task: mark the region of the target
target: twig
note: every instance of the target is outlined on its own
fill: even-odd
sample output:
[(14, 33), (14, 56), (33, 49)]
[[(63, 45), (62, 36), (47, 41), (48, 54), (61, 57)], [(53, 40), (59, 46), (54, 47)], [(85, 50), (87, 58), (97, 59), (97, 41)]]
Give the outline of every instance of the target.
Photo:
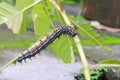
[[(84, 73), (85, 77), (86, 80), (90, 80), (89, 68), (88, 63), (84, 54), (83, 48), (82, 48), (79, 37), (76, 35), (74, 38), (75, 41), (80, 55), (84, 69)], [(60, 12), (66, 23), (68, 25), (72, 27), (73, 27), (73, 26), (67, 16), (64, 10), (61, 11), (60, 7), (58, 5), (55, 1), (56, 0), (49, 0), (58, 11)]]
[(4, 66), (0, 67), (0, 72), (7, 67), (12, 63), (16, 61), (17, 60), (20, 55), (21, 57), (21, 54), (19, 55), (15, 58), (10, 61), (6, 64)]

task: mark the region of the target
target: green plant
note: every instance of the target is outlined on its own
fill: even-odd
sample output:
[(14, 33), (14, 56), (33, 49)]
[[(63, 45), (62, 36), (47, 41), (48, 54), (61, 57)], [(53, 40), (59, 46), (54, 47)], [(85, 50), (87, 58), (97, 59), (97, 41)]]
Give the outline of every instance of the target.
[(9, 4), (14, 5), (15, 4), (15, 0), (0, 0), (0, 2), (4, 2), (2, 1), (9, 3)]
[[(54, 24), (54, 20), (60, 21), (61, 25), (68, 25), (72, 27), (73, 27), (73, 24), (78, 27), (78, 33), (79, 33), (83, 36), (90, 39), (95, 42), (95, 43), (106, 51), (110, 52), (111, 54), (111, 51), (106, 48), (103, 44), (101, 40), (102, 40), (100, 36), (90, 27), (90, 23), (85, 24), (81, 24), (79, 25), (75, 20), (74, 22), (74, 18), (68, 18), (59, 0), (57, 2), (53, 0), (20, 0), (16, 0), (16, 5), (14, 6), (8, 4), (4, 2), (0, 3), (0, 24), (5, 23), (8, 25), (8, 29), (9, 28), (16, 34), (23, 34), (26, 30), (29, 24), (33, 21), (34, 25), (35, 34), (39, 36), (41, 38), (42, 38), (47, 35), (45, 34), (50, 32), (55, 28), (53, 22)], [(54, 44), (55, 48), (53, 47), (51, 47), (57, 55), (58, 56), (65, 62), (68, 63), (72, 62), (74, 59), (74, 54), (73, 46), (76, 46), (77, 48), (77, 50), (76, 50), (79, 54), (81, 58), (84, 69), (84, 73), (85, 77), (86, 80), (90, 80), (89, 67), (88, 63), (85, 56), (84, 52), (81, 45), (79, 35), (75, 36), (73, 42), (68, 38), (70, 37), (66, 37), (64, 36), (60, 38), (62, 39), (57, 39)], [(12, 63), (16, 63), (17, 58), (21, 55), (21, 54), (9, 62), (1, 68), (0, 67), (0, 71), (6, 67), (10, 64)], [(65, 43), (63, 42), (67, 42), (68, 46), (68, 48), (66, 48), (66, 54), (64, 54), (64, 50), (61, 50), (61, 52), (59, 52), (61, 46), (58, 44), (61, 43), (62, 47), (66, 47), (66, 45), (62, 45)], [(51, 28), (50, 29), (50, 24), (53, 27)], [(54, 13), (53, 11), (54, 8)], [(53, 46), (52, 44), (51, 46)], [(56, 48), (58, 49), (55, 49)]]
[[(105, 73), (109, 71), (108, 70), (107, 68), (100, 68), (91, 70), (90, 71), (91, 80), (101, 80), (105, 77)], [(83, 70), (81, 70), (79, 75), (75, 76), (75, 79), (78, 80), (85, 80), (85, 79), (84, 75)]]

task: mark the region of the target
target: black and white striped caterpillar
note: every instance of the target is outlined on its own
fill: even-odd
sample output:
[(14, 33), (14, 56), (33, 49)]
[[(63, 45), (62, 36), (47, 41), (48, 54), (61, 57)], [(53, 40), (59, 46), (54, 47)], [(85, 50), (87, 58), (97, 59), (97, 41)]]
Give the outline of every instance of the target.
[(64, 26), (66, 27), (59, 27), (57, 30), (53, 31), (54, 32), (49, 35), (43, 40), (41, 40), (38, 42), (32, 47), (22, 53), (22, 56), (17, 59), (17, 60), (20, 64), (22, 61), (28, 59), (26, 58), (30, 58), (33, 57), (37, 54), (42, 50), (44, 49), (50, 44), (57, 38), (61, 36), (63, 34), (67, 34), (72, 37), (73, 37), (77, 34), (76, 30), (75, 30), (72, 28), (68, 26)]

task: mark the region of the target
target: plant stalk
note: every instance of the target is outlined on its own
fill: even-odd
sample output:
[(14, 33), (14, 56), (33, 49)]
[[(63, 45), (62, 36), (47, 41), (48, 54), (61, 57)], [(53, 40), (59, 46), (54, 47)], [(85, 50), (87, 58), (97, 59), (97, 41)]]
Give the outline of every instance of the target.
[(7, 67), (12, 63), (16, 61), (17, 60), (20, 55), (21, 57), (21, 54), (19, 55), (10, 61), (6, 64), (4, 66), (0, 67), (0, 72)]
[[(76, 44), (79, 52), (79, 54), (81, 58), (81, 59), (84, 69), (85, 80), (90, 80), (89, 68), (88, 63), (85, 56), (83, 49), (81, 45), (79, 37), (76, 35), (74, 38)], [(67, 25), (73, 27), (74, 28), (67, 16), (64, 10), (65, 9), (61, 10), (59, 6), (55, 1), (56, 0), (49, 0), (53, 5), (61, 14), (65, 21)]]

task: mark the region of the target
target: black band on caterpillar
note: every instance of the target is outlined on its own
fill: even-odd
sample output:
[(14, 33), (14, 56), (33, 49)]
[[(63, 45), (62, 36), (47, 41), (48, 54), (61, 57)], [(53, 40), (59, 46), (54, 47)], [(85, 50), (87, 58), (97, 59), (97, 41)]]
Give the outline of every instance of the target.
[(68, 34), (69, 36), (73, 37), (77, 34), (76, 30), (73, 29), (73, 28), (66, 26), (65, 27), (61, 27), (56, 30), (51, 34), (48, 36), (46, 36), (48, 37), (43, 40), (39, 42), (35, 45), (24, 52), (23, 52), (22, 56), (17, 59), (17, 61), (21, 63), (22, 61), (27, 59), (28, 58), (34, 57), (34, 56), (42, 50), (44, 49), (50, 44), (57, 38), (61, 36), (60, 35), (64, 34)]

